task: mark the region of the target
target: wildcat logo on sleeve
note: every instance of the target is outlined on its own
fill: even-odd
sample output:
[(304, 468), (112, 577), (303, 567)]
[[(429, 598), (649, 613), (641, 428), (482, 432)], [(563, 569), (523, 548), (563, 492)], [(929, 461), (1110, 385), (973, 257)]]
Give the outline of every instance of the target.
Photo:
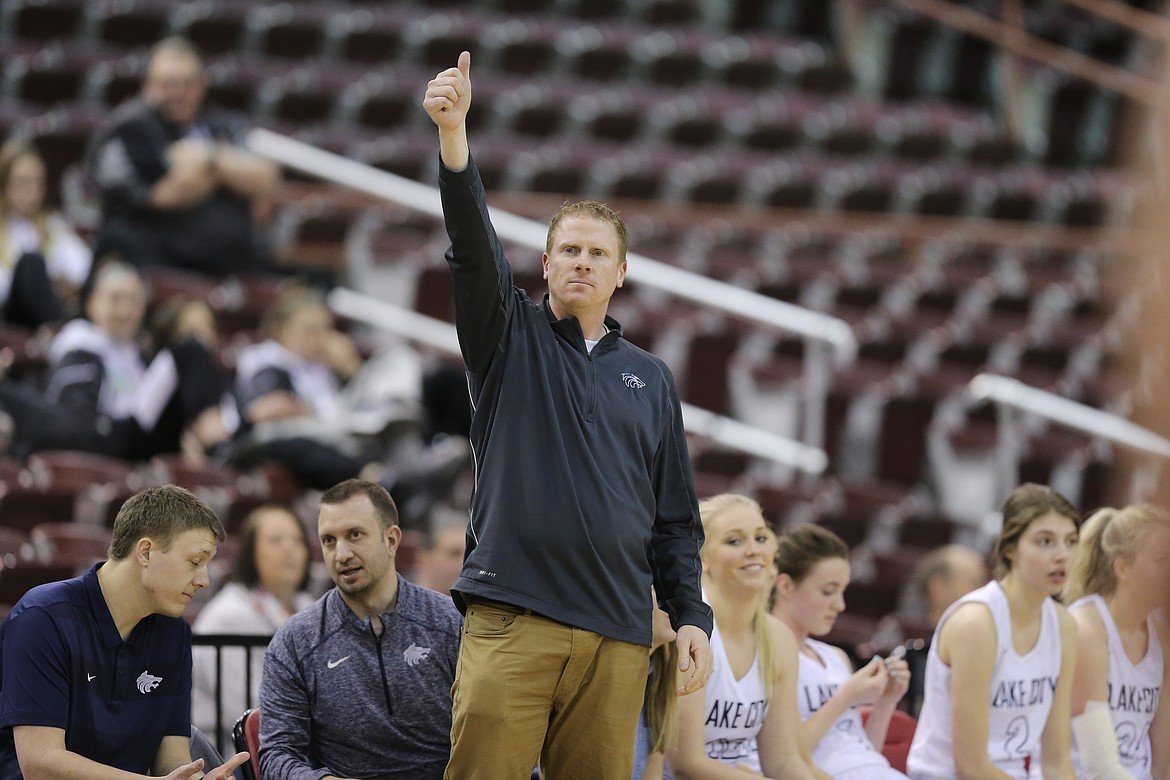
[(627, 387), (634, 389), (641, 389), (646, 387), (646, 383), (633, 373), (627, 373), (622, 373), (622, 378)]

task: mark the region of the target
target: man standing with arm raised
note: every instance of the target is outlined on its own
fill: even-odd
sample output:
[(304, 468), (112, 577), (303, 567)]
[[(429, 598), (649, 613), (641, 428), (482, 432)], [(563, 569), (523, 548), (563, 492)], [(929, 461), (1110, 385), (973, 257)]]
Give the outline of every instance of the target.
[(621, 218), (602, 203), (568, 203), (551, 219), (542, 264), (549, 291), (540, 306), (512, 286), (512, 271), (488, 217), (483, 186), (469, 151), (465, 122), (471, 103), (470, 54), (462, 52), (457, 67), (445, 70), (429, 83), (423, 105), (440, 130), (440, 191), (451, 247), (446, 255), (453, 272), (457, 326), (474, 409), (471, 433), (477, 471), (463, 572), (452, 592), (466, 616), (453, 698), (452, 754), (447, 778), (523, 778), (539, 760), (548, 777), (616, 779), (632, 774), (634, 732), (642, 701), (651, 633), (651, 583), (677, 631), (684, 694), (701, 688), (710, 672), (711, 611), (701, 600), (699, 551), (703, 538), (676, 388), (663, 361), (623, 340), (620, 325), (607, 315), (610, 298), (625, 278), (627, 233)]

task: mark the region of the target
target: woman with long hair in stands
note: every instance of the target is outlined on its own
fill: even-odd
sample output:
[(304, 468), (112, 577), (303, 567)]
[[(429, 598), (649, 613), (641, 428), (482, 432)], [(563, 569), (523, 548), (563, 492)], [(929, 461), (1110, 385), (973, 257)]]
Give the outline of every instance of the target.
[(1148, 780), (1166, 777), (1170, 762), (1170, 699), (1165, 693), (1170, 674), (1170, 632), (1159, 610), (1170, 590), (1170, 515), (1153, 505), (1133, 505), (1121, 509), (1105, 508), (1094, 513), (1082, 527), (1078, 554), (1064, 595), (1078, 632), (1078, 654), (1072, 696), (1073, 762), (1078, 778), (1110, 780)]
[(48, 322), (64, 321), (67, 309), (76, 307), (78, 291), (89, 273), (92, 260), (91, 250), (61, 215), (46, 207), (46, 165), (35, 147), (23, 140), (10, 140), (0, 147), (0, 299), (3, 303), (3, 320), (32, 328)]
[[(836, 534), (816, 524), (804, 524), (789, 529), (779, 538), (774, 613), (793, 633), (800, 649), (797, 700), (806, 740), (811, 747), (813, 763), (834, 778), (904, 780), (905, 775), (892, 768), (881, 751), (895, 706), (908, 690), (910, 673), (905, 659), (892, 655), (884, 659), (876, 657), (857, 672), (843, 650), (810, 637), (827, 635), (845, 606), (844, 593), (850, 581), (849, 549)], [(861, 706), (872, 706), (868, 721), (862, 723)]]
[[(283, 506), (267, 503), (255, 509), (245, 518), (240, 531), (239, 545), (230, 579), (200, 611), (192, 627), (195, 634), (233, 634), (270, 637), (291, 616), (313, 602), (310, 591), (310, 542), (307, 530), (295, 514)], [(193, 722), (204, 732), (215, 735), (217, 694), (224, 730), (219, 732), (220, 744), (224, 743), (236, 718), (247, 708), (258, 704), (264, 649), (224, 648), (221, 675), (223, 687), (217, 687), (215, 649), (199, 647), (193, 649)], [(245, 671), (251, 666), (250, 687)]]
[(723, 494), (701, 500), (699, 508), (706, 538), (701, 551), (703, 593), (715, 616), (711, 642), (714, 670), (703, 691), (682, 697), (678, 703), (678, 736), (673, 747), (666, 750), (672, 776), (709, 780), (743, 778), (753, 775), (774, 778), (817, 778), (800, 736), (796, 700), (797, 647), (790, 631), (767, 611), (766, 602), (775, 578), (776, 538), (764, 518), (759, 504), (745, 495)]
[(944, 614), (936, 629), (927, 660), (925, 697), (908, 758), (908, 775), (916, 780), (951, 778), (1074, 778), (1068, 747), (1071, 692), (1076, 655), (1076, 627), (1066, 610), (1053, 599), (1065, 587), (1075, 555), (1081, 518), (1071, 503), (1047, 486), (1026, 483), (1016, 488), (1002, 506), (1002, 528), (996, 543), (997, 579), (957, 600)]

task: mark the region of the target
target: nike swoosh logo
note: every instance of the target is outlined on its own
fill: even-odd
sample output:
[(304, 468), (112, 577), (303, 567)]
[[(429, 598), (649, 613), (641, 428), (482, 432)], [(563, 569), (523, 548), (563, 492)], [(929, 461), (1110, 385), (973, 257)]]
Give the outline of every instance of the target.
[(327, 661), (327, 669), (334, 669), (349, 658), (351, 656), (347, 655), (347, 656), (340, 658), (336, 660), (331, 660)]
[(94, 675), (87, 673), (87, 681), (91, 681), (96, 678), (96, 675)]

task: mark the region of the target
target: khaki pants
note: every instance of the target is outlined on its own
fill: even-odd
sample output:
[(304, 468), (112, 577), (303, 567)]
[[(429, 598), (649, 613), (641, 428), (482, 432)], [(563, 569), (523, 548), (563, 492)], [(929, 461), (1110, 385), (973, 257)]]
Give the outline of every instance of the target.
[(624, 780), (632, 775), (635, 731), (644, 696), (648, 658), (648, 647), (607, 638), (592, 632), (562, 624), (510, 605), (474, 599), (467, 608), (453, 690), (452, 749), (445, 780), (528, 780), (539, 759), (546, 780)]

